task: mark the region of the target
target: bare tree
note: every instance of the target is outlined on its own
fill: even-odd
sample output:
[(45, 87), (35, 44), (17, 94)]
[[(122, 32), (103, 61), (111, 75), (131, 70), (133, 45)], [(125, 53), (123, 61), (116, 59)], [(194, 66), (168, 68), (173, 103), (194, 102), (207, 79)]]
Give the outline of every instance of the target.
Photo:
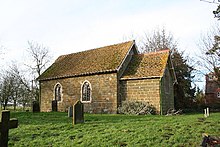
[(39, 101), (39, 85), (37, 80), (36, 80), (42, 73), (46, 68), (47, 65), (50, 61), (50, 57), (48, 48), (44, 46), (32, 41), (28, 41), (28, 46), (27, 52), (29, 53), (30, 59), (32, 62), (27, 65), (31, 70), (33, 76), (32, 79), (32, 84), (31, 88), (32, 92), (35, 96), (35, 99), (38, 103)]
[[(21, 104), (23, 108), (24, 111), (27, 105), (31, 106), (30, 105), (31, 101), (32, 103), (33, 98), (33, 94), (30, 90), (30, 87), (25, 86), (27, 85), (21, 84), (19, 88), (19, 96), (17, 100), (18, 104)], [(26, 80), (25, 83), (28, 83)]]
[(168, 49), (168, 48), (172, 50), (175, 50), (177, 47), (177, 43), (174, 39), (172, 34), (165, 32), (167, 31), (163, 28), (164, 29), (158, 29), (153, 32), (154, 33), (149, 34), (145, 34), (144, 38), (141, 45), (141, 51), (144, 52), (154, 52), (160, 50)]
[(16, 106), (18, 102), (22, 104), (22, 105), (25, 110), (25, 106), (29, 103), (30, 103), (34, 96), (33, 97), (32, 90), (30, 84), (27, 79), (23, 76), (25, 74), (22, 74), (17, 65), (15, 63), (10, 66), (10, 70), (11, 76), (12, 74), (14, 78), (15, 77), (14, 87), (15, 91), (14, 91), (15, 93), (13, 97), (12, 96), (13, 100), (12, 98), (14, 105), (14, 111), (16, 108)]
[(1, 91), (0, 95), (1, 99), (1, 104), (3, 105), (3, 109), (5, 110), (8, 104), (8, 102), (9, 102), (13, 99), (15, 91), (15, 77), (10, 73), (6, 71), (4, 76), (2, 78), (1, 85), (0, 89), (1, 88), (0, 92)]
[(219, 4), (217, 8), (214, 12), (213, 10), (213, 14), (214, 14), (216, 18), (218, 18), (219, 21), (220, 19), (220, 6)]
[[(198, 45), (201, 51), (201, 55), (199, 55), (199, 58), (197, 62), (198, 71), (199, 71), (204, 75), (208, 73), (209, 72), (214, 72), (218, 78), (219, 76), (220, 78), (220, 71), (219, 73), (220, 63), (220, 27), (217, 23), (216, 25), (212, 27), (210, 31), (208, 31), (208, 33), (202, 36), (200, 41), (199, 45)], [(217, 82), (220, 84), (220, 79), (219, 77)]]
[(50, 61), (49, 51), (47, 47), (44, 47), (44, 46), (32, 41), (28, 41), (29, 48), (27, 49), (29, 50), (27, 50), (33, 62), (33, 65), (29, 65), (27, 66), (31, 68), (33, 73), (37, 73), (37, 76), (40, 76), (43, 71), (46, 67), (46, 66)]
[[(19, 70), (17, 66), (14, 64), (11, 66), (10, 66), (8, 70), (3, 71), (0, 83), (0, 97), (1, 103), (4, 108), (2, 109), (6, 109), (8, 102), (12, 102), (14, 107), (14, 110), (16, 110), (16, 107), (18, 103), (18, 100), (20, 103), (23, 98), (22, 97), (23, 95), (28, 94), (30, 95), (29, 98), (31, 98), (30, 92), (31, 90), (29, 85), (27, 81), (24, 77), (20, 76), (22, 75)], [(27, 105), (27, 100), (25, 100), (25, 101)]]
[(220, 0), (199, 0), (207, 3), (211, 3), (216, 4), (218, 5), (217, 9), (213, 11), (214, 16), (219, 19), (217, 20), (220, 20)]

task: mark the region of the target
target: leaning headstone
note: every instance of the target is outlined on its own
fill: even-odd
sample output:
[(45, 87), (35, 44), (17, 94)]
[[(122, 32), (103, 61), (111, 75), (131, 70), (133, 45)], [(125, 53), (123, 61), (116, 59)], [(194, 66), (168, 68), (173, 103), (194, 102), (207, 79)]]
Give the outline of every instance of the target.
[(84, 112), (83, 103), (82, 103), (79, 101), (77, 101), (73, 106), (73, 125), (79, 123), (84, 123)]
[(52, 103), (52, 111), (58, 112), (57, 111), (57, 100), (53, 100)]
[(40, 112), (40, 107), (39, 102), (35, 101), (33, 101), (33, 103), (32, 108), (33, 112)]
[(73, 106), (69, 106), (71, 107), (68, 107), (68, 117), (73, 117)]

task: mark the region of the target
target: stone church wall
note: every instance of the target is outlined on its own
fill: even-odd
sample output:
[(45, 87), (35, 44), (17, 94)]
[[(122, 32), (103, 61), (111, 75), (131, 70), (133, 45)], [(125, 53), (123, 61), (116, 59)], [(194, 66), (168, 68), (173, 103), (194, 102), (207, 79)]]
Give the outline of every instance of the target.
[(162, 109), (161, 107), (162, 114), (167, 114), (167, 111), (170, 109), (174, 109), (174, 94), (173, 81), (172, 77), (168, 68), (166, 67), (165, 73), (161, 80), (161, 105)]
[(220, 90), (218, 82), (218, 78), (212, 73), (210, 73), (206, 75), (206, 79), (205, 92), (205, 105), (208, 107), (215, 109), (219, 109), (220, 107), (220, 99), (219, 94)]
[(83, 76), (70, 78), (66, 78), (47, 81), (41, 81), (40, 85), (41, 95), (41, 111), (43, 112), (52, 111), (52, 100), (54, 100), (54, 88), (57, 83), (60, 83), (62, 87), (62, 92), (61, 101), (58, 102), (58, 111), (67, 111), (68, 107), (81, 98), (81, 90), (82, 84), (86, 81), (88, 81), (91, 85), (91, 103), (84, 103), (84, 110), (85, 112), (94, 113), (116, 113), (117, 111), (117, 74), (115, 73), (108, 73), (104, 74), (100, 74), (88, 76)]
[(126, 101), (133, 101), (148, 102), (153, 105), (156, 109), (156, 113), (160, 113), (160, 88), (159, 90), (160, 84), (160, 79), (158, 78), (154, 78), (156, 79), (144, 79), (128, 80), (124, 80), (120, 81), (120, 96), (122, 101), (128, 100)]

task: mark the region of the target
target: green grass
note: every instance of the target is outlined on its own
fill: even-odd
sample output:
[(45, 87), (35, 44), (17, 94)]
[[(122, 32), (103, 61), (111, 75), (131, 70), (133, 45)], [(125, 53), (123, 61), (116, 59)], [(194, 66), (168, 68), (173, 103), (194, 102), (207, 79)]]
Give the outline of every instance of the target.
[(76, 124), (73, 128), (72, 123), (72, 119), (67, 117), (67, 113), (58, 112), (42, 113), (20, 112), (12, 112), (11, 117), (18, 118), (19, 123), (19, 127), (15, 129), (11, 129), (9, 133), (9, 146), (40, 146), (50, 147), (71, 146), (84, 146), (86, 147), (113, 146), (117, 147), (122, 146), (148, 147), (155, 146), (200, 146), (202, 139), (202, 133), (207, 133), (216, 136), (220, 136), (220, 113), (212, 113), (211, 116), (205, 119), (202, 114), (191, 114), (176, 116), (158, 116), (160, 115), (143, 116), (110, 115), (104, 114), (85, 114), (85, 124)]
[[(8, 106), (7, 105), (6, 110), (10, 110), (12, 112), (19, 112), (17, 111), (22, 112), (27, 111), (31, 111), (31, 107), (28, 107), (28, 106), (24, 109), (23, 107), (19, 106), (16, 107), (16, 109), (15, 111), (13, 106)], [(3, 109), (4, 108), (0, 108), (0, 113)]]

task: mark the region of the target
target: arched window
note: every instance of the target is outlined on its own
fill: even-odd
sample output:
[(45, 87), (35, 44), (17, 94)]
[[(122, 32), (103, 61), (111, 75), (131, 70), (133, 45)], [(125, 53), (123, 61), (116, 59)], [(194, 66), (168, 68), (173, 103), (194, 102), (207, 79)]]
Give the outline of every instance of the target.
[(58, 82), (58, 85), (57, 83), (54, 90), (55, 92), (55, 100), (60, 101), (61, 101), (61, 98), (62, 90), (61, 86)]
[(82, 99), (82, 102), (91, 102), (91, 87), (89, 82), (87, 81), (85, 81), (82, 86), (82, 97), (81, 95)]

